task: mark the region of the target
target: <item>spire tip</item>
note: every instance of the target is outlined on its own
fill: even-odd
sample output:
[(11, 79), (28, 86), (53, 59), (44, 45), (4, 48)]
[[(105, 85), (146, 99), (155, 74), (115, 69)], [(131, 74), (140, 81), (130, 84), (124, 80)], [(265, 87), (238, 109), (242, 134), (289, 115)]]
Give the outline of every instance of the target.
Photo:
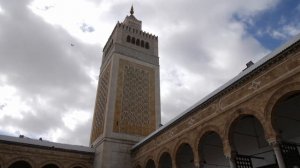
[(133, 15), (134, 13), (133, 4), (131, 7), (130, 14)]

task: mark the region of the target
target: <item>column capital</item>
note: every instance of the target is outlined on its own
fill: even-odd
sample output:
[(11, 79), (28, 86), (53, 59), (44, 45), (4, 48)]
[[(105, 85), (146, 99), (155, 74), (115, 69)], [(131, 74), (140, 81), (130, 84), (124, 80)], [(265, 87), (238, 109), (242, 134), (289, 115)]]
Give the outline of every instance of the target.
[(272, 138), (267, 139), (267, 141), (269, 144), (270, 145), (274, 147), (274, 146), (278, 146), (282, 141), (280, 138), (276, 137)]
[(194, 165), (196, 168), (200, 168), (200, 163), (196, 161), (194, 161)]
[(229, 159), (235, 159), (236, 155), (237, 155), (237, 151), (233, 150), (227, 153), (225, 153), (225, 157)]

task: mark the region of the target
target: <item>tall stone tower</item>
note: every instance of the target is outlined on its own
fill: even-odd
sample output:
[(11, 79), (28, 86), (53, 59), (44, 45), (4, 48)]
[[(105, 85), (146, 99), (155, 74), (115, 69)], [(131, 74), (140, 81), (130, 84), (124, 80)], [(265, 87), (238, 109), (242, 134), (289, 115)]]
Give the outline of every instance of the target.
[(149, 134), (157, 129), (160, 123), (160, 95), (159, 72), (158, 43), (158, 37), (142, 31), (142, 22), (134, 17), (133, 7), (131, 7), (130, 15), (126, 17), (122, 23), (117, 23), (105, 46), (104, 46), (95, 106), (90, 142), (93, 147), (96, 148), (95, 163), (94, 167), (101, 168), (131, 167), (130, 156), (130, 150), (133, 145)]

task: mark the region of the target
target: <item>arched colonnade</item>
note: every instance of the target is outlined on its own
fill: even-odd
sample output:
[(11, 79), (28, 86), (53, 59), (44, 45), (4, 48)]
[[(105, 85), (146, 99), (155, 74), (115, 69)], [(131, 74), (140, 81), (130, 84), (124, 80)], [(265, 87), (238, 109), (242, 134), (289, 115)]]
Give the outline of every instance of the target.
[(265, 168), (300, 168), (300, 159), (298, 149), (300, 142), (300, 83), (292, 83), (284, 86), (273, 93), (265, 103), (262, 111), (251, 110), (253, 108), (240, 108), (228, 115), (227, 120), (223, 126), (219, 126), (208, 123), (204, 126), (195, 129), (187, 135), (183, 135), (173, 144), (163, 148), (155, 154), (135, 164), (133, 168), (250, 168), (254, 167)]

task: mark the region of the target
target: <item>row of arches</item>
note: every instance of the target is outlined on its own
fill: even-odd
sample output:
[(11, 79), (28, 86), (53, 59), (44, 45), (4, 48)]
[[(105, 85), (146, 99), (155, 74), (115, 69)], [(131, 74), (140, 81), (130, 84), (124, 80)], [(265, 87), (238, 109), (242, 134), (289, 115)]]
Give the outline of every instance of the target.
[[(25, 159), (22, 159), (14, 161), (7, 166), (7, 168), (33, 168), (35, 167), (33, 163), (30, 161)], [(56, 163), (47, 163), (45, 164), (44, 164), (38, 167), (43, 168), (61, 168), (65, 167)], [(68, 167), (71, 168), (84, 168), (86, 167), (79, 165), (81, 164), (75, 164), (75, 165)], [(4, 166), (0, 164), (0, 168), (4, 168)]]
[[(248, 168), (256, 167), (261, 168), (275, 168), (279, 167), (290, 168), (300, 168), (300, 162), (299, 148), (300, 144), (300, 87), (299, 90), (290, 91), (276, 98), (277, 101), (273, 103), (270, 121), (253, 114), (237, 114), (230, 123), (228, 137), (229, 142), (224, 141), (225, 137), (219, 133), (223, 131), (216, 131), (213, 129), (206, 131), (197, 142), (196, 147), (190, 140), (182, 140), (172, 149), (166, 149), (161, 151), (157, 158), (150, 158), (145, 160), (144, 163), (140, 163), (133, 167), (138, 168), (193, 168)], [(274, 141), (267, 141), (267, 137), (266, 133), (268, 128), (268, 122), (270, 122), (272, 128), (276, 133), (277, 139)], [(224, 146), (228, 143), (231, 149), (231, 156), (225, 156)]]
[(149, 42), (145, 42), (144, 40), (137, 39), (139, 38), (132, 37), (128, 35), (127, 38), (126, 42), (127, 41), (129, 43), (136, 44), (134, 45), (141, 46), (143, 48), (150, 49), (150, 47)]

